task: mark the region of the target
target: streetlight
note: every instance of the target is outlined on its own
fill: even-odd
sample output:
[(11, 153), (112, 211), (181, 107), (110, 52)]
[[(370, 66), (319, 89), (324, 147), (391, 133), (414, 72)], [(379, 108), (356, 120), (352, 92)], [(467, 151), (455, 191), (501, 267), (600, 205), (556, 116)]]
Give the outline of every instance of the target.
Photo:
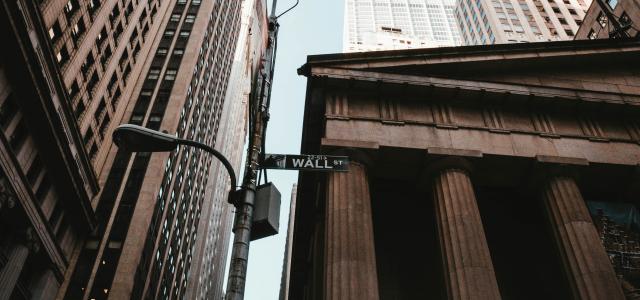
[(181, 139), (175, 136), (140, 126), (131, 124), (122, 124), (115, 129), (113, 133), (113, 141), (121, 149), (131, 152), (168, 152), (173, 150), (179, 145), (183, 145), (192, 146), (203, 150), (213, 155), (221, 161), (229, 174), (231, 183), (231, 187), (228, 202), (234, 204), (231, 193), (235, 192), (236, 182), (236, 177), (234, 169), (228, 160), (221, 153), (209, 146), (195, 141)]

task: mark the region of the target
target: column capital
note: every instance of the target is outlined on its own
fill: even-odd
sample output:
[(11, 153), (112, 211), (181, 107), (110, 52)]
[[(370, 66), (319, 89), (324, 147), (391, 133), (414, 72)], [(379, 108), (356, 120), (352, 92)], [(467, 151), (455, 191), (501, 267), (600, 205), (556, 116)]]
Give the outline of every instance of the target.
[(460, 170), (468, 175), (473, 172), (473, 167), (471, 163), (468, 159), (462, 157), (456, 156), (448, 156), (444, 157), (438, 158), (437, 159), (428, 161), (425, 166), (422, 172), (417, 181), (418, 189), (425, 190), (429, 188), (433, 182), (433, 178), (443, 171), (448, 170)]

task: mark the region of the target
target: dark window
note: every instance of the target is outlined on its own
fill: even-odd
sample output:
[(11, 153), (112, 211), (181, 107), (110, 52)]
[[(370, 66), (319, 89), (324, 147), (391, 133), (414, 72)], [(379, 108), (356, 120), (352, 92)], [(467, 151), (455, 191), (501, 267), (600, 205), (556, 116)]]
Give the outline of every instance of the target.
[(83, 114), (85, 110), (85, 105), (81, 98), (79, 102), (78, 100), (78, 103), (75, 109), (75, 117), (79, 119)]
[(48, 177), (48, 174), (45, 174), (40, 184), (38, 185), (35, 196), (39, 203), (42, 203), (48, 192), (51, 186), (51, 183)]
[(75, 13), (79, 9), (79, 5), (77, 0), (69, 0), (65, 6), (64, 8), (65, 14), (67, 17), (67, 19), (70, 19)]
[(624, 26), (632, 24), (632, 22), (627, 13), (625, 12), (623, 12), (619, 20), (622, 26)]
[(39, 157), (37, 155), (32, 162), (27, 172), (27, 178), (31, 185), (35, 185), (36, 181), (40, 174), (42, 170), (42, 163)]
[(72, 37), (74, 42), (77, 43), (82, 35), (86, 30), (86, 27), (83, 18), (79, 18), (77, 23), (72, 27)]
[(9, 138), (10, 142), (12, 148), (16, 154), (20, 151), (25, 142), (27, 138), (28, 134), (26, 127), (23, 120), (20, 120), (20, 121)]
[(69, 54), (65, 46), (63, 46), (60, 51), (60, 52), (57, 53), (56, 57), (57, 63), (58, 61), (59, 66), (63, 66), (69, 59)]
[(7, 98), (5, 100), (0, 108), (0, 125), (4, 128), (8, 127), (7, 126), (15, 116), (18, 110), (18, 108), (15, 103), (13, 99), (13, 95), (9, 94)]
[(56, 21), (49, 30), (49, 36), (51, 41), (56, 41), (62, 34), (62, 32), (58, 21)]

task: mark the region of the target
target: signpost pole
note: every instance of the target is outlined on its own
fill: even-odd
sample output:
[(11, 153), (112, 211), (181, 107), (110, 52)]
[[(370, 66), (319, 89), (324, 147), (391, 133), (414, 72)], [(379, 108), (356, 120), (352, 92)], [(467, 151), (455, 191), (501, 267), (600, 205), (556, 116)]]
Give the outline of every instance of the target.
[(265, 130), (269, 116), (269, 102), (274, 68), (275, 52), (275, 46), (278, 28), (277, 17), (275, 16), (276, 0), (273, 0), (271, 13), (268, 19), (268, 38), (263, 67), (261, 71), (262, 85), (257, 87), (253, 86), (254, 96), (251, 100), (250, 106), (258, 109), (250, 109), (250, 113), (257, 112), (253, 117), (253, 126), (250, 130), (249, 145), (245, 174), (243, 180), (241, 196), (236, 199), (236, 212), (233, 229), (234, 237), (225, 300), (243, 300), (244, 296), (251, 234), (251, 229), (253, 218), (255, 197), (257, 182), (257, 175), (259, 171), (259, 160), (262, 148)]

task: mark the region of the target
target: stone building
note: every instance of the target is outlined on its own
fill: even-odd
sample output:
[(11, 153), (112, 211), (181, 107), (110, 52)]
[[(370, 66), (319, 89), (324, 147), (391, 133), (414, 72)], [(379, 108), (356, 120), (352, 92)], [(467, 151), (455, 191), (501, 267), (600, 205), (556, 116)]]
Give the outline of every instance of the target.
[(631, 62), (640, 60), (640, 42), (627, 40), (599, 40), (495, 45), (309, 56), (298, 72), (308, 77), (301, 153), (343, 154), (351, 157), (349, 173), (300, 173), (294, 226), (289, 299), (599, 299), (623, 299), (637, 288), (637, 274), (620, 271), (610, 251), (639, 252), (637, 232), (624, 235), (624, 241), (608, 243), (608, 232), (618, 227), (602, 228), (602, 220), (615, 220), (608, 210), (590, 210), (592, 204), (635, 206), (640, 198), (640, 73)]
[(586, 14), (583, 23), (576, 34), (575, 39), (600, 39), (614, 37), (640, 37), (640, 32), (639, 28), (640, 20), (640, 1), (636, 0), (598, 0), (593, 1)]
[[(172, 153), (139, 153), (132, 155), (117, 148), (111, 141), (111, 130), (121, 123), (132, 123), (209, 144), (225, 151), (239, 164), (243, 141), (237, 136), (244, 133), (243, 103), (224, 106), (226, 98), (241, 101), (241, 97), (227, 96), (227, 90), (240, 30), (242, 4), (264, 9), (261, 1), (144, 0), (0, 0), (0, 32), (5, 43), (0, 53), (0, 162), (0, 299), (77, 299), (180, 298), (196, 288), (189, 280), (216, 281), (223, 275), (188, 276), (194, 257), (194, 250), (204, 244), (199, 240), (213, 231), (217, 241), (228, 241), (229, 229), (219, 220), (230, 213), (224, 197), (211, 198), (229, 189), (227, 181), (208, 180), (218, 172), (210, 155), (184, 147)], [(224, 243), (215, 243), (208, 248), (219, 251), (210, 258), (216, 269), (224, 269), (226, 256)], [(219, 218), (203, 232), (201, 224), (206, 219), (215, 215)]]

